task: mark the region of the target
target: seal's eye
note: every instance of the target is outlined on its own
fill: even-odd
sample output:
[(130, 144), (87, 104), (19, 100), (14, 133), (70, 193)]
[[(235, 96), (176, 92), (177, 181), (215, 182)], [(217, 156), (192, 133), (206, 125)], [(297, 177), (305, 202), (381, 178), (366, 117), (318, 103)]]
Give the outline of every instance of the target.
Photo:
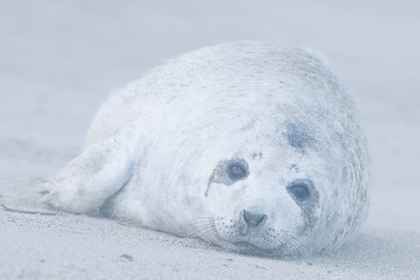
[(310, 191), (309, 187), (306, 183), (302, 182), (295, 182), (297, 183), (292, 183), (288, 188), (290, 193), (298, 200), (301, 201), (305, 201), (309, 199), (310, 197)]
[(224, 160), (220, 161), (218, 165), (217, 165), (209, 179), (209, 183), (219, 183), (224, 184), (228, 186), (233, 184), (241, 180), (245, 180), (249, 174), (248, 166), (247, 162), (243, 159), (238, 158), (234, 158), (230, 160)]
[(238, 180), (242, 178), (246, 175), (246, 170), (245, 172), (244, 168), (237, 164), (233, 164), (229, 166), (228, 171), (228, 175), (230, 179), (234, 181)]

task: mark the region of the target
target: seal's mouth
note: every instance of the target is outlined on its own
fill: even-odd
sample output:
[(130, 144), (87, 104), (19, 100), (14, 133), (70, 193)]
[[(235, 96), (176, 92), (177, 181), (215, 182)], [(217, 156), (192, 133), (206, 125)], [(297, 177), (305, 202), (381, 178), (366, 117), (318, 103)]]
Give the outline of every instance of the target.
[(252, 237), (250, 232), (245, 237), (238, 232), (231, 232), (222, 236), (219, 232), (215, 222), (216, 218), (212, 215), (207, 217), (201, 217), (194, 219), (190, 226), (188, 235), (191, 237), (196, 237), (212, 244), (228, 250), (232, 250), (242, 254), (246, 254), (258, 256), (277, 257), (282, 257), (299, 254), (305, 255), (304, 247), (293, 234), (285, 232), (281, 232), (283, 235), (280, 236), (280, 231), (275, 235), (282, 237), (276, 239), (268, 240), (264, 237), (264, 233), (253, 232)]

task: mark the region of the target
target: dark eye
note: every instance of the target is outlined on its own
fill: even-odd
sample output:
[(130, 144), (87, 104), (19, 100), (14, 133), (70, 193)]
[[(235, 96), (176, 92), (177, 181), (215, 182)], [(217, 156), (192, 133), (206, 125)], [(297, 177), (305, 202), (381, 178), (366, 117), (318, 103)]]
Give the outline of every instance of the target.
[(234, 181), (238, 180), (242, 178), (246, 175), (246, 172), (242, 166), (235, 164), (233, 164), (229, 166), (228, 171), (228, 175), (230, 179)]
[(225, 184), (227, 187), (241, 180), (245, 180), (249, 175), (249, 171), (247, 162), (243, 159), (239, 158), (234, 158), (230, 160), (224, 160), (220, 161), (214, 170), (209, 179), (209, 184), (214, 183)]
[(289, 191), (294, 197), (300, 201), (305, 201), (309, 199), (310, 197), (310, 192), (309, 187), (306, 183), (300, 182), (296, 182), (298, 183), (291, 184), (289, 187)]

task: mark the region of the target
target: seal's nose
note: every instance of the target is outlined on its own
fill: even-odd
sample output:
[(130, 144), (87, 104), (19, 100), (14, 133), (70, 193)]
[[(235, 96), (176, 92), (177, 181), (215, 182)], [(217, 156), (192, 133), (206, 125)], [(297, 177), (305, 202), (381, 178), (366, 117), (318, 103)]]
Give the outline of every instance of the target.
[(248, 227), (253, 228), (258, 226), (264, 223), (267, 219), (267, 215), (263, 214), (256, 213), (252, 213), (248, 211), (244, 210), (242, 210), (241, 213), (242, 218)]

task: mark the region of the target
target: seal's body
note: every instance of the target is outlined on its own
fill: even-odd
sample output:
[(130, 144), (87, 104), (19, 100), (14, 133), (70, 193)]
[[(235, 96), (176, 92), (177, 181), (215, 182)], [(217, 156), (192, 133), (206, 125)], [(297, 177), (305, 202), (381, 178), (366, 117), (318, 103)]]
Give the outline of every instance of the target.
[(183, 236), (190, 234), (215, 244), (243, 252), (280, 255), (320, 252), (336, 247), (360, 225), (367, 212), (369, 184), (368, 158), (364, 136), (359, 126), (359, 118), (349, 91), (317, 54), (290, 45), (259, 42), (236, 42), (205, 48), (182, 55), (151, 71), (140, 80), (113, 94), (100, 110), (91, 125), (85, 150), (47, 183), (46, 202), (56, 209), (78, 213), (87, 213), (97, 211), (151, 228)]

